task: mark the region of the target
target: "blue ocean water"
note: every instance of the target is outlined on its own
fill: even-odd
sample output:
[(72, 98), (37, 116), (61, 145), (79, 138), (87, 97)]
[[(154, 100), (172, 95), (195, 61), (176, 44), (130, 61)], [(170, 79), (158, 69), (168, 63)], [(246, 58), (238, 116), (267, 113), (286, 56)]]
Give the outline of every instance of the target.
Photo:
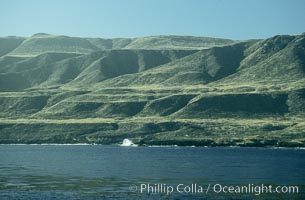
[[(128, 147), (93, 145), (0, 145), (0, 199), (18, 199), (22, 200), (33, 199), (68, 199), (72, 200), (111, 199), (305, 199), (305, 150), (299, 149), (236, 148), (219, 147), (215, 148), (187, 147)], [(214, 192), (212, 188), (216, 184), (235, 187), (244, 186), (268, 185), (277, 186), (298, 186), (298, 194), (260, 194), (250, 193), (246, 194)], [(165, 190), (171, 187), (175, 190), (168, 195)], [(178, 192), (177, 187), (180, 183), (182, 191), (186, 186), (186, 191)], [(150, 186), (150, 191), (144, 188)], [(188, 191), (192, 186), (194, 191)], [(205, 192), (209, 186), (211, 190)], [(199, 191), (201, 186), (204, 191)]]

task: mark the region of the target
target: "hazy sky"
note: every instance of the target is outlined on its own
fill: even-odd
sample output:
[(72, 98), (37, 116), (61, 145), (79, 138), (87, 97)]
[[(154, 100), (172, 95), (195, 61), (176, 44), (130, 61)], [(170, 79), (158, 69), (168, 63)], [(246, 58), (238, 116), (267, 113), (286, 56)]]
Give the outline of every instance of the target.
[(219, 37), (235, 39), (266, 38), (278, 34), (299, 34), (305, 31), (305, 0), (18, 0), (0, 0), (0, 36), (16, 35), (21, 36), (29, 36), (33, 34), (42, 32), (46, 33), (75, 36), (96, 37), (103, 37), (107, 38), (118, 37), (131, 37), (155, 35), (186, 35)]

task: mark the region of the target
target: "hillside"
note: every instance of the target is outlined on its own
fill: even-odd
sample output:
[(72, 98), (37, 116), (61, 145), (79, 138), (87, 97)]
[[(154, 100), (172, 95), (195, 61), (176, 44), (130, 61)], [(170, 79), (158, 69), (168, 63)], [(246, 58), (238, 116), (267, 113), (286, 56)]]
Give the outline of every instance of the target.
[(305, 147), (305, 35), (282, 35), (260, 40), (237, 41), (204, 37), (176, 36), (153, 36), (141, 38), (110, 39), (96, 38), (81, 38), (43, 34), (37, 34), (1, 48), (6, 49), (0, 59), (0, 143), (76, 143), (80, 142), (108, 144), (119, 143), (126, 137), (141, 145), (175, 145), (222, 146), (272, 146)]
[(154, 36), (138, 38), (116, 38), (112, 39), (94, 38), (85, 38), (56, 35), (51, 35), (42, 33), (38, 33), (28, 38), (18, 38), (16, 37), (0, 38), (0, 45), (4, 47), (0, 47), (0, 56), (5, 56), (3, 55), (30, 57), (45, 53), (55, 52), (66, 53), (74, 53), (85, 54), (100, 50), (125, 49), (135, 49), (158, 50), (183, 50), (206, 49), (215, 46), (222, 46), (235, 43), (235, 41), (227, 39), (204, 37), (178, 36)]
[(79, 38), (63, 36), (50, 35), (46, 34), (36, 34), (29, 38), (28, 38), (21, 44), (15, 49), (9, 53), (9, 55), (14, 56), (35, 56), (44, 53), (50, 52), (73, 53), (88, 53), (99, 49), (84, 38)]
[(12, 37), (4, 37), (0, 38), (0, 57), (5, 55), (12, 51), (20, 45), (25, 39), (26, 38), (18, 37), (14, 37), (10, 36)]

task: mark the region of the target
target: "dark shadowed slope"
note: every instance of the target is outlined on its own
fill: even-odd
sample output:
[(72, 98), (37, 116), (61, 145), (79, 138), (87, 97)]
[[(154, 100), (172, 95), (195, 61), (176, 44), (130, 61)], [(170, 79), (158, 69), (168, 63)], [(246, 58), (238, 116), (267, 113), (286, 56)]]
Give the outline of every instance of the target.
[(168, 85), (166, 86), (175, 85), (188, 85), (205, 84), (220, 79), (229, 75), (235, 73), (241, 61), (244, 57), (244, 51), (247, 47), (249, 43), (242, 43), (223, 47), (215, 47), (206, 50), (202, 50), (185, 57), (152, 69), (137, 74), (121, 76), (101, 83), (99, 86), (125, 86), (146, 85)]
[(261, 41), (249, 48), (245, 53), (248, 56), (241, 62), (237, 72), (233, 75), (227, 77), (219, 83), (225, 84), (239, 84), (244, 83), (242, 84), (260, 83), (264, 84), (277, 83), (285, 83), (298, 81), (305, 78), (305, 70), (304, 66), (305, 62), (305, 35), (300, 35), (298, 36), (276, 36), (272, 38)]
[(25, 39), (26, 38), (18, 37), (10, 36), (12, 37), (1, 37), (0, 40), (0, 57), (7, 54), (12, 51), (20, 45)]
[[(111, 50), (107, 51), (96, 51), (92, 53), (83, 55), (82, 54), (62, 53), (46, 53), (24, 59), (16, 59), (19, 57), (3, 57), (0, 61), (0, 73), (2, 76), (2, 86), (0, 89), (3, 91), (14, 91), (14, 87), (17, 90), (33, 87), (57, 87), (67, 83), (66, 87), (90, 87), (99, 82), (126, 74), (138, 73), (172, 61), (188, 55), (194, 53), (196, 50)], [(18, 79), (23, 80), (20, 82), (14, 82)], [(7, 85), (13, 85), (15, 86), (6, 88)], [(11, 59), (11, 62), (6, 61)]]

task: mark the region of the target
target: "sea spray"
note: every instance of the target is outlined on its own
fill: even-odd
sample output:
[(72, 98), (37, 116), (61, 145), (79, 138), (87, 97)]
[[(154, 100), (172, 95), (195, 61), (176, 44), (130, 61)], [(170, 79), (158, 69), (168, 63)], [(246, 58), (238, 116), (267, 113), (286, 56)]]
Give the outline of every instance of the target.
[(135, 147), (139, 145), (134, 144), (131, 140), (127, 139), (124, 139), (121, 145), (119, 146), (130, 147)]

